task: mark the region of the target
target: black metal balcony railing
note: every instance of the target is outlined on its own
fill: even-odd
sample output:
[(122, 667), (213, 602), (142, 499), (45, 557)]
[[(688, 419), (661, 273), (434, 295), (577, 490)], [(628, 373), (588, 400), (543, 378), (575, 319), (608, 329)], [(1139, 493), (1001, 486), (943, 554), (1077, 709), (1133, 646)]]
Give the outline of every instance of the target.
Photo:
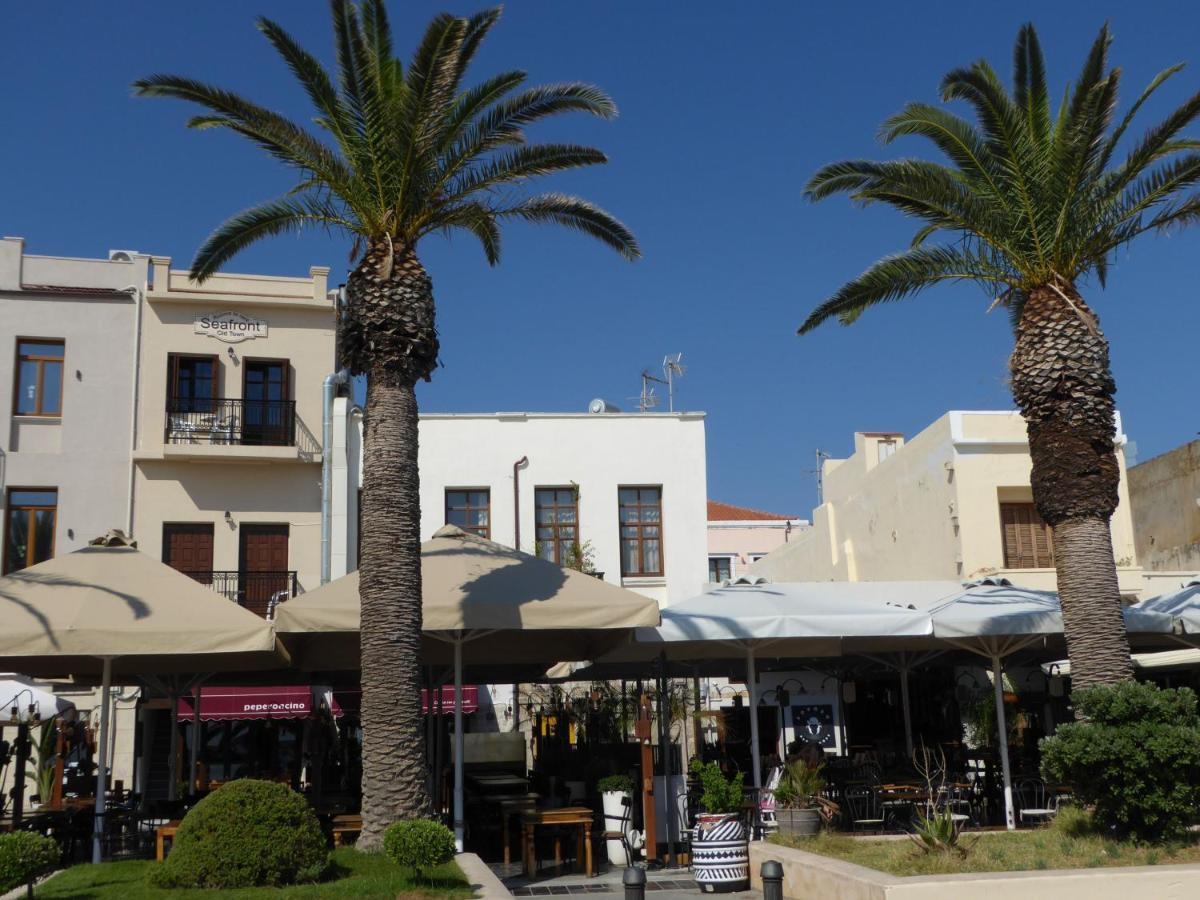
[(206, 444), (280, 446), (296, 446), (297, 424), (294, 401), (272, 400), (265, 401), (217, 398), (171, 398), (166, 403), (165, 441), (169, 444)]
[(297, 595), (298, 589), (296, 571), (265, 571), (259, 572), (237, 571), (191, 571), (184, 573), (195, 580), (211, 587), (218, 593), (259, 615), (267, 617), (279, 603)]

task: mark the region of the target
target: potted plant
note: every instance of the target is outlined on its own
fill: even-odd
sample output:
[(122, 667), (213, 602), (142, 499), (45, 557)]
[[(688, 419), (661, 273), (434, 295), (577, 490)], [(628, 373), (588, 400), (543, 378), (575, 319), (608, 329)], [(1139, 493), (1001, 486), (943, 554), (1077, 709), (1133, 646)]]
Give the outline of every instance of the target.
[(692, 840), (692, 862), (697, 884), (702, 892), (725, 892), (746, 890), (749, 884), (748, 833), (742, 813), (743, 797), (743, 774), (727, 779), (716, 763), (695, 760), (691, 768), (703, 787), (700, 804), (704, 812), (697, 814)]
[(811, 765), (801, 759), (786, 764), (779, 783), (774, 791), (776, 818), (780, 832), (792, 836), (811, 836), (819, 831), (821, 820), (820, 809), (816, 799), (824, 787), (823, 764)]
[[(629, 835), (632, 828), (632, 798), (635, 785), (634, 780), (626, 774), (604, 776), (597, 783), (597, 790), (601, 794), (604, 817), (604, 830), (606, 834), (620, 834)], [(606, 844), (608, 858), (611, 865), (624, 867), (633, 864), (627, 851), (628, 837), (625, 842), (619, 839), (607, 839)]]

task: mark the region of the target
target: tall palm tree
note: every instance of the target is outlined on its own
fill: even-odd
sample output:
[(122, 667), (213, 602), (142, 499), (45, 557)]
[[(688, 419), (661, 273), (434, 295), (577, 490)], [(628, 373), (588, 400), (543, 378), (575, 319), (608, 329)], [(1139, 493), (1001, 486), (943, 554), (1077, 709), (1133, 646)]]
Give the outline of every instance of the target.
[(419, 671), (421, 604), (417, 381), (431, 378), (439, 351), (432, 284), (417, 254), (422, 238), (461, 229), (477, 237), (490, 264), (500, 260), (500, 225), (512, 219), (565, 225), (597, 238), (628, 259), (640, 256), (635, 237), (617, 219), (583, 199), (558, 193), (525, 195), (519, 187), (530, 178), (607, 161), (599, 150), (567, 143), (528, 144), (523, 127), (559, 113), (579, 111), (607, 119), (617, 114), (613, 101), (596, 87), (576, 82), (528, 87), (524, 71), (506, 71), (467, 87), (466, 69), (501, 12), (493, 8), (466, 19), (443, 14), (433, 19), (407, 67), (394, 54), (384, 0), (331, 0), (338, 82), (276, 22), (259, 18), (258, 27), (291, 70), (315, 108), (317, 133), (231, 92), (184, 77), (157, 74), (134, 83), (137, 94), (189, 100), (207, 111), (189, 122), (193, 128), (223, 127), (243, 136), (297, 172), (298, 182), (291, 192), (237, 214), (218, 227), (197, 252), (190, 274), (202, 282), (245, 247), (263, 238), (315, 226), (352, 236), (357, 264), (347, 280), (347, 302), (338, 320), (339, 356), (351, 373), (367, 375), (364, 447), (363, 538), (361, 548), (361, 606), (364, 847), (377, 847), (388, 823), (429, 812), (422, 740)]
[(829, 164), (814, 174), (805, 191), (813, 201), (841, 192), (862, 203), (884, 202), (921, 221), (909, 250), (880, 260), (817, 307), (799, 329), (803, 335), (832, 317), (851, 324), (869, 307), (907, 297), (933, 285), (957, 281), (977, 282), (1009, 312), (1016, 337), (1010, 364), (1013, 396), (1027, 423), (1032, 468), (1031, 481), (1037, 510), (1053, 531), (1054, 553), (1074, 685), (1083, 686), (1132, 678), (1110, 533), (1110, 518), (1118, 502), (1119, 467), (1115, 452), (1114, 379), (1110, 368), (1108, 344), (1079, 288), (1090, 275), (1103, 287), (1112, 253), (1145, 232), (1194, 223), (1200, 216), (1200, 194), (1190, 192), (1200, 180), (1200, 142), (1180, 135), (1200, 113), (1200, 93), (1195, 94), (1117, 159), (1122, 140), (1139, 109), (1181, 66), (1159, 73), (1121, 119), (1114, 119), (1121, 70), (1108, 67), (1109, 30), (1106, 24), (1092, 46), (1079, 76), (1055, 114), (1048, 94), (1043, 55), (1033, 26), (1025, 25), (1016, 40), (1013, 90), (1010, 94), (985, 60), (948, 73), (941, 83), (942, 101), (964, 100), (974, 110), (974, 123), (932, 104), (911, 103), (881, 126), (884, 143), (909, 134), (925, 137), (949, 160), (946, 165), (913, 158), (882, 162), (855, 160)]

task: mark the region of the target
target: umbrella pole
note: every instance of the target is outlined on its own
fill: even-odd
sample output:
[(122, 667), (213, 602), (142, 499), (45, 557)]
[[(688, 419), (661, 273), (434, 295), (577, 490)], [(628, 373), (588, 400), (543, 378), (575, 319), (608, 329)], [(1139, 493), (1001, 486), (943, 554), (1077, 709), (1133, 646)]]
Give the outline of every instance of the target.
[(170, 701), (171, 699), (170, 713), (169, 770), (168, 801), (172, 802), (178, 800), (178, 743), (179, 739), (178, 716), (178, 705), (179, 695), (174, 683), (171, 688)]
[(995, 654), (992, 658), (995, 701), (1000, 755), (1003, 780), (1006, 826), (1008, 830), (1015, 830), (1015, 821), (1011, 777), (1008, 752), (1007, 729), (1003, 695), (1003, 673), (1001, 659)]
[(757, 699), (755, 653), (753, 646), (749, 646), (747, 650), (747, 687), (749, 704), (753, 785), (756, 789), (762, 786), (758, 720), (757, 713), (758, 697)]
[(462, 853), (464, 845), (464, 807), (463, 762), (464, 746), (462, 696), (462, 640), (461, 636), (454, 641), (454, 686), (455, 690), (454, 711), (454, 769), (453, 816), (455, 839), (457, 850)]
[(108, 738), (111, 696), (112, 657), (104, 657), (102, 673), (102, 695), (100, 720), (99, 751), (95, 803), (92, 862), (97, 865), (103, 859), (101, 846), (104, 829), (106, 782), (106, 771), (108, 763)]
[(198, 682), (193, 688), (193, 716), (191, 734), (189, 785), (188, 793), (190, 797), (194, 798), (197, 790), (197, 768), (199, 757), (199, 750), (201, 727), (201, 688)]
[(911, 706), (909, 684), (909, 670), (907, 664), (901, 666), (899, 671), (905, 734), (905, 743), (908, 761), (912, 761), (914, 753)]

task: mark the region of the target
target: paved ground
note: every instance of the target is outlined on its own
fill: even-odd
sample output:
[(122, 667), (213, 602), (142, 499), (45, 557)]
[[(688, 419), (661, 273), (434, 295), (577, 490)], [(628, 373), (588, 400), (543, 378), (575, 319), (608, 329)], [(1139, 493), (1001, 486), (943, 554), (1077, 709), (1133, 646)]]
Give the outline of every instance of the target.
[[(541, 896), (576, 896), (586, 894), (623, 894), (622, 868), (608, 869), (591, 878), (580, 874), (568, 874), (553, 876), (550, 869), (534, 880), (525, 879), (519, 865), (491, 865), (492, 869), (501, 877), (514, 896), (520, 897)], [(647, 872), (646, 895), (654, 900), (696, 900), (700, 893), (690, 871), (686, 868), (651, 870)], [(748, 891), (726, 896), (748, 900), (758, 900), (761, 896), (760, 892)]]

